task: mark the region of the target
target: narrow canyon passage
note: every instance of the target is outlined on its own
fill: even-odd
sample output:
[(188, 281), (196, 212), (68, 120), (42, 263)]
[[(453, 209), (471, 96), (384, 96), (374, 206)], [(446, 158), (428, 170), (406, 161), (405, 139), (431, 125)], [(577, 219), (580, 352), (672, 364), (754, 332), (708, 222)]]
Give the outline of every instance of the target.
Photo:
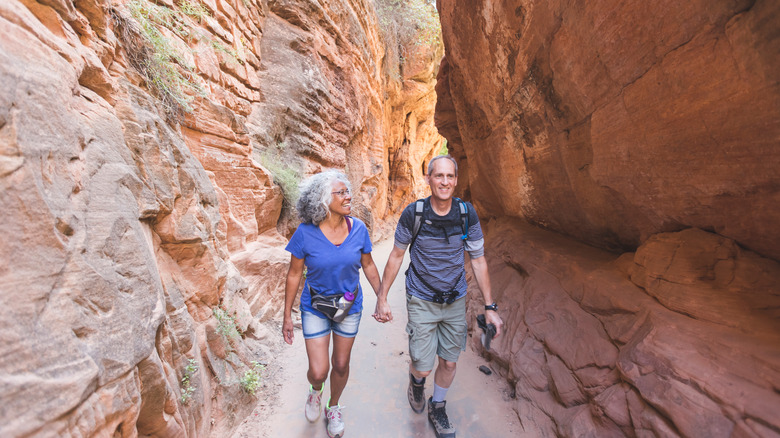
[[(300, 180), (327, 169), (344, 171), (353, 187), (352, 214), (364, 221), (378, 245), (377, 264), (404, 206), (428, 193), (423, 170), (434, 155), (447, 150), (459, 164), (457, 196), (471, 202), (480, 216), (492, 284), (505, 332), (485, 357), (468, 350), (452, 392), (453, 419), (461, 431), (476, 436), (595, 437), (780, 438), (780, 32), (779, 0), (695, 1), (397, 0), (0, 0), (0, 288), (0, 437), (224, 438), (321, 434), (322, 424), (308, 425), (299, 413), (305, 384), (301, 339), (292, 347), (281, 346), (282, 293), (291, 255), (283, 249), (297, 224), (294, 207)], [(410, 414), (404, 395), (406, 356), (400, 277), (391, 296), (397, 320), (387, 328), (371, 320), (369, 298), (347, 394), (348, 437), (364, 430), (378, 436), (432, 435), (425, 417)], [(466, 314), (471, 323), (484, 304), (472, 289)], [(266, 387), (256, 388), (258, 363), (267, 364)], [(496, 372), (489, 378), (475, 369), (485, 363)]]

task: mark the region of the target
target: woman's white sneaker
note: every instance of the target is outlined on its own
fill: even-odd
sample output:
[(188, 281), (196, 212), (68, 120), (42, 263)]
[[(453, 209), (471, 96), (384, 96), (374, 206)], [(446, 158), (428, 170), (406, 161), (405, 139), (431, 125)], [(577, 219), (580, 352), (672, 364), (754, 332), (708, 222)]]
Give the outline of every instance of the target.
[(343, 415), (342, 411), (344, 407), (338, 405), (325, 408), (327, 427), (327, 433), (330, 438), (339, 438), (343, 437), (345, 426), (343, 420)]
[(320, 390), (314, 390), (312, 386), (310, 385), (305, 406), (305, 413), (306, 419), (310, 422), (315, 422), (319, 418), (321, 410), (321, 401), (322, 393), (324, 389), (324, 385)]

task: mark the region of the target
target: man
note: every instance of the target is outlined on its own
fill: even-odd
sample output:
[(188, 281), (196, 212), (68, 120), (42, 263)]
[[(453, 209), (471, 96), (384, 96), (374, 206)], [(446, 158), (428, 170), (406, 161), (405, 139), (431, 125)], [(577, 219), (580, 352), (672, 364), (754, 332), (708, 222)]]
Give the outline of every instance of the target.
[[(410, 267), (406, 274), (409, 350), (411, 358), (408, 393), (409, 404), (416, 413), (421, 413), (425, 406), (424, 390), (426, 378), (431, 372), (438, 356), (432, 395), (428, 400), (428, 416), (439, 438), (455, 438), (455, 431), (446, 414), (446, 394), (454, 379), (459, 355), (466, 345), (467, 329), (465, 297), (467, 290), (464, 266), (464, 252), (468, 251), (475, 278), (484, 298), (486, 321), (496, 326), (496, 336), (500, 335), (503, 323), (497, 312), (497, 305), (492, 299), (487, 264), (484, 257), (484, 241), (478, 217), (471, 204), (452, 198), (457, 182), (457, 162), (448, 155), (436, 157), (430, 161), (426, 180), (432, 190), (430, 198), (408, 205), (402, 214), (395, 233), (395, 244), (385, 267), (374, 316), (380, 323), (393, 320), (387, 300), (388, 291), (398, 273), (406, 248), (410, 245)], [(417, 213), (419, 228), (415, 234), (415, 219), (418, 202), (422, 202), (422, 212)]]

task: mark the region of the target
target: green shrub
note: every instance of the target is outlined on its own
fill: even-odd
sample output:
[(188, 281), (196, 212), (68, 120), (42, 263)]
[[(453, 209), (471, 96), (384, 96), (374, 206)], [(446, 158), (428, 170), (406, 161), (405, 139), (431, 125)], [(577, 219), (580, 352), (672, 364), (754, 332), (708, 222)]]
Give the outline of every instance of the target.
[(288, 208), (292, 208), (298, 200), (299, 194), (299, 185), (301, 181), (301, 175), (299, 170), (284, 160), (282, 153), (285, 148), (284, 143), (278, 143), (275, 150), (267, 150), (260, 154), (260, 162), (271, 174), (275, 183), (280, 186), (283, 192), (285, 204)]
[(228, 351), (231, 351), (231, 341), (240, 337), (240, 333), (238, 329), (235, 317), (231, 315), (228, 311), (221, 307), (213, 308), (213, 313), (217, 321), (217, 327), (216, 329), (217, 333), (221, 335), (226, 342)]
[(132, 0), (126, 4), (125, 9), (113, 9), (111, 14), (117, 26), (119, 38), (122, 42), (130, 63), (144, 78), (149, 88), (160, 100), (166, 114), (176, 120), (185, 112), (190, 112), (193, 95), (205, 96), (205, 92), (197, 82), (194, 66), (188, 64), (180, 52), (175, 49), (170, 39), (162, 32), (162, 28), (168, 29), (186, 41), (192, 37), (192, 31), (184, 14), (166, 7), (154, 4), (146, 0)]
[(251, 361), (252, 367), (244, 373), (239, 382), (242, 389), (249, 394), (254, 395), (260, 385), (261, 381), (261, 373), (264, 368), (264, 366), (260, 364), (256, 361)]
[(174, 47), (173, 43), (163, 30), (167, 29), (188, 44), (204, 38), (208, 39), (213, 49), (224, 53), (238, 63), (243, 63), (234, 49), (228, 47), (216, 39), (198, 30), (192, 23), (192, 19), (202, 22), (211, 14), (198, 0), (184, 0), (179, 3), (178, 10), (154, 3), (148, 0), (131, 0), (121, 9), (112, 9), (111, 14), (119, 30), (118, 35), (126, 52), (131, 66), (143, 76), (149, 88), (160, 100), (164, 111), (172, 119), (177, 120), (185, 113), (192, 111), (191, 103), (195, 96), (206, 97), (206, 92), (198, 82), (194, 66), (189, 64), (182, 52)]
[(183, 404), (188, 404), (195, 390), (191, 383), (191, 379), (192, 377), (198, 369), (195, 359), (189, 359), (188, 364), (185, 368), (183, 376), (181, 380), (181, 395), (180, 399)]
[(210, 16), (210, 14), (206, 8), (201, 4), (196, 1), (190, 0), (185, 0), (178, 4), (180, 9), (184, 14), (196, 19), (201, 23), (205, 17)]

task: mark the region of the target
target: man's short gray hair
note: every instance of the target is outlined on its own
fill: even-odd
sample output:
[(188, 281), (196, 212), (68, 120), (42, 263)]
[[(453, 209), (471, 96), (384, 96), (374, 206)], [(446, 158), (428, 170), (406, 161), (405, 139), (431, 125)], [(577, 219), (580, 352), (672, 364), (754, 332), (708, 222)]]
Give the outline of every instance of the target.
[(351, 193), (351, 185), (346, 175), (341, 172), (333, 170), (329, 170), (311, 176), (302, 182), (300, 186), (300, 195), (296, 205), (297, 210), (302, 222), (317, 225), (330, 215), (329, 206), (333, 196), (332, 192), (333, 190), (332, 185), (336, 182), (343, 182)]
[(455, 176), (458, 176), (458, 166), (456, 161), (452, 156), (448, 155), (440, 155), (431, 159), (428, 165), (427, 175), (429, 176), (432, 175), (434, 162), (440, 159), (447, 159), (449, 160), (453, 163), (455, 172)]

